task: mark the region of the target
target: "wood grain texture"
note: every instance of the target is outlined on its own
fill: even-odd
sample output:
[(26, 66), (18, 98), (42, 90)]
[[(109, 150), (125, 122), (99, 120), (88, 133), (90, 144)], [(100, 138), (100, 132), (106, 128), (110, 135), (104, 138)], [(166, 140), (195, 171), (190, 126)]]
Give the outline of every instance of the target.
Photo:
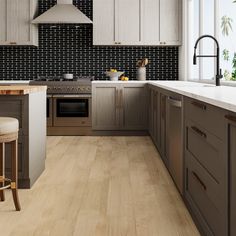
[(29, 94), (34, 93), (45, 91), (46, 91), (47, 87), (48, 86), (40, 86), (22, 85), (12, 85), (8, 86), (0, 86), (0, 95), (25, 95)]
[(12, 208), (12, 200), (9, 196), (10, 192), (6, 190), (6, 201), (0, 204), (0, 223), (1, 235), (7, 236), (11, 235), (24, 236), (41, 235), (62, 236), (121, 236), (200, 236), (184, 204), (149, 137), (57, 137), (48, 137), (46, 170), (31, 190), (20, 190), (19, 195), (21, 200), (22, 212), (15, 212)]
[(9, 45), (13, 46), (22, 45), (31, 45), (38, 46), (38, 26), (34, 25), (30, 23), (33, 19), (37, 13), (38, 5), (37, 0), (0, 0), (0, 30), (1, 28), (0, 37), (0, 45), (4, 46)]

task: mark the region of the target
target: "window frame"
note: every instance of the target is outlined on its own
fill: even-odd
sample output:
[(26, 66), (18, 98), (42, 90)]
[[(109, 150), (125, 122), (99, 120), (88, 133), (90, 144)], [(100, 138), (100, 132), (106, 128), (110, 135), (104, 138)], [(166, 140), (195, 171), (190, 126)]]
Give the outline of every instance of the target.
[[(190, 21), (191, 23), (190, 16), (190, 5), (188, 4), (193, 4), (193, 0), (187, 0), (187, 26), (186, 24), (187, 32), (187, 63), (188, 61), (187, 68), (187, 77), (189, 81), (211, 83), (213, 84), (215, 82), (215, 78), (213, 79), (204, 79), (203, 76), (203, 61), (199, 59), (199, 78), (197, 79), (190, 78), (190, 71), (191, 69), (188, 62), (192, 61), (192, 57), (190, 56), (190, 52), (192, 49), (190, 45)], [(214, 35), (212, 35), (218, 39), (219, 39), (219, 29), (220, 25), (219, 16), (219, 0), (214, 0)], [(203, 35), (204, 19), (204, 1), (206, 0), (199, 0), (199, 35)], [(202, 42), (199, 42), (199, 53), (203, 55), (203, 46)], [(214, 71), (216, 71), (216, 61), (215, 59)], [(214, 51), (216, 51), (216, 46), (214, 43)]]

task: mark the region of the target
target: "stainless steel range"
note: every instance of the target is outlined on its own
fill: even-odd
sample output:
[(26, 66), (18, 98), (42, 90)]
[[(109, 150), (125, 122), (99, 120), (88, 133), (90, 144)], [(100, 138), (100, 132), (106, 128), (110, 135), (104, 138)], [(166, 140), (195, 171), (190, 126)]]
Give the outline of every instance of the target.
[(66, 80), (61, 77), (39, 77), (38, 79), (30, 82), (31, 85), (44, 85), (48, 86), (47, 93), (47, 130), (48, 135), (89, 135), (91, 132), (91, 82), (93, 79), (93, 77), (76, 77), (72, 80)]

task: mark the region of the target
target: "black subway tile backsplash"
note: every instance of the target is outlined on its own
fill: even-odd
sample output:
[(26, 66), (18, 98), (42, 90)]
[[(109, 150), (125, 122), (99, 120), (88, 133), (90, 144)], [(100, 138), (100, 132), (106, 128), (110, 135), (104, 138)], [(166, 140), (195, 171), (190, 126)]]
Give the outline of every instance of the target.
[[(131, 80), (136, 78), (136, 64), (137, 60), (145, 57), (149, 59), (150, 63), (147, 67), (147, 78), (154, 80), (178, 80), (178, 47), (137, 47), (133, 46), (125, 47), (99, 46), (93, 46), (92, 39), (92, 25), (39, 25), (39, 47), (19, 46), (0, 46), (0, 79), (13, 80), (31, 80), (37, 78), (37, 76), (54, 75), (61, 75), (64, 73), (72, 73), (78, 75), (93, 76), (97, 79), (106, 79), (104, 72), (112, 67), (125, 72)], [(74, 4), (92, 20), (92, 0), (74, 0)], [(56, 0), (39, 0), (39, 12), (40, 14), (56, 3)]]

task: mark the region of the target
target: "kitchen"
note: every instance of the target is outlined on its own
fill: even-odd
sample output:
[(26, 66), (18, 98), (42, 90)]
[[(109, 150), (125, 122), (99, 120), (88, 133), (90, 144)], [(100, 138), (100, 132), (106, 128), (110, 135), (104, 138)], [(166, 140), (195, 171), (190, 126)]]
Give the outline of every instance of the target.
[(1, 235), (182, 235), (208, 235), (231, 236), (236, 234), (235, 220), (236, 216), (236, 164), (234, 158), (236, 154), (236, 115), (235, 70), (234, 19), (236, 4), (231, 0), (185, 0), (73, 0), (0, 0), (0, 148), (1, 152), (0, 161), (0, 215)]

